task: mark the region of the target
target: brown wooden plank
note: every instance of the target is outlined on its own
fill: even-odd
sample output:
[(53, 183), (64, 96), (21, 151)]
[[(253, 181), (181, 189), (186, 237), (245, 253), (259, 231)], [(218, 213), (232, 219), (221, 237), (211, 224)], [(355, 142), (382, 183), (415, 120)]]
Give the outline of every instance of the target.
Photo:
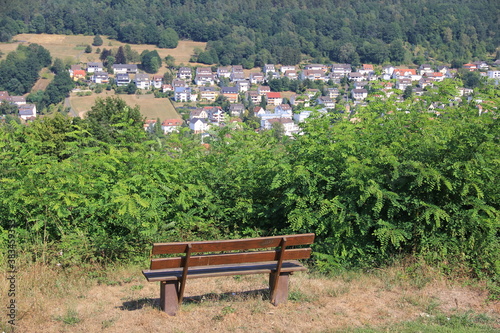
[(224, 251), (245, 250), (263, 248), (278, 247), (283, 237), (286, 237), (288, 241), (286, 246), (306, 245), (313, 244), (315, 236), (313, 232), (308, 234), (287, 235), (281, 236), (276, 236), (245, 239), (207, 241), (185, 242), (161, 243), (157, 243), (153, 244), (152, 255), (163, 254), (173, 254), (184, 253), (188, 244), (192, 244), (192, 252), (211, 252)]
[[(275, 271), (276, 267), (276, 262), (273, 261), (269, 262), (265, 262), (227, 265), (205, 266), (190, 268), (186, 279), (223, 276), (243, 275), (254, 274), (269, 274)], [(173, 268), (175, 269), (152, 270), (143, 270), (142, 272), (149, 282), (181, 280), (183, 269), (181, 268)], [(308, 270), (298, 261), (292, 260), (290, 261), (284, 261), (281, 270), (282, 273), (288, 273)]]
[[(248, 252), (238, 253), (216, 254), (203, 255), (195, 256), (191, 256), (189, 262), (189, 267), (200, 266), (229, 264), (242, 263), (247, 263), (278, 260), (281, 250), (276, 250), (274, 251), (268, 251)], [(185, 264), (184, 257), (176, 257), (172, 258), (162, 258), (152, 259), (150, 268), (151, 270), (181, 267)], [(301, 248), (299, 249), (285, 249), (283, 260), (287, 260), (308, 259), (311, 254), (311, 248)]]

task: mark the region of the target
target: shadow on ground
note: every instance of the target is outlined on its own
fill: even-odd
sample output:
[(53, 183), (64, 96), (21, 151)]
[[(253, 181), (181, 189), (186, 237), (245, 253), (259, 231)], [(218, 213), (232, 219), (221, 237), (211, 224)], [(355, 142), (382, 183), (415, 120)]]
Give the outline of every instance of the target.
[[(209, 293), (201, 295), (185, 297), (183, 299), (183, 304), (197, 304), (205, 302), (241, 302), (250, 299), (254, 299), (269, 300), (269, 289), (260, 289), (256, 290), (253, 290), (241, 292), (213, 293)], [(132, 311), (141, 309), (147, 306), (160, 309), (160, 302), (159, 298), (152, 299), (150, 298), (142, 298), (134, 300), (122, 302), (122, 306), (116, 307), (121, 310), (128, 311)]]

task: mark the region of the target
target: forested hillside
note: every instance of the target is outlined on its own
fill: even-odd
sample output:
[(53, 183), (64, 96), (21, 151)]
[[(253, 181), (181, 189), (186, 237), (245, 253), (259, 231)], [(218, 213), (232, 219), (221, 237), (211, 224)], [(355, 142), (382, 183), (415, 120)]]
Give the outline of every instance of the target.
[(271, 1), (263, 0), (82, 0), (10, 0), (0, 2), (2, 10), (0, 22), (0, 41), (7, 41), (15, 34), (23, 32), (68, 34), (107, 35), (128, 43), (145, 43), (156, 44), (162, 47), (175, 47), (178, 38), (209, 42), (206, 52), (200, 53), (198, 61), (206, 63), (241, 64), (248, 68), (268, 63), (297, 64), (303, 54), (318, 62), (332, 61), (339, 62), (380, 64), (389, 60), (395, 64), (414, 62), (418, 64), (431, 60), (460, 64), (475, 59), (485, 60), (488, 54), (494, 53), (500, 44), (500, 2), (494, 0), (474, 1), (441, 0), (437, 1), (419, 0), (412, 1), (400, 0), (365, 1), (353, 0), (339, 1), (311, 0)]
[[(52, 118), (36, 119), (29, 127), (13, 122), (0, 126), (0, 180), (2, 191), (0, 202), (0, 236), (6, 240), (8, 230), (15, 230), (21, 248), (30, 252), (35, 260), (56, 260), (64, 266), (121, 259), (143, 260), (152, 242), (251, 236), (314, 231), (317, 235), (314, 257), (319, 269), (329, 270), (340, 267), (365, 266), (373, 267), (403, 256), (416, 256), (442, 268), (446, 272), (459, 269), (475, 276), (499, 278), (500, 270), (500, 191), (499, 181), (500, 131), (497, 115), (491, 112), (479, 114), (473, 103), (441, 109), (440, 116), (421, 111), (423, 107), (417, 99), (409, 99), (397, 107), (408, 109), (407, 113), (398, 111), (393, 100), (372, 102), (351, 120), (332, 112), (304, 123), (303, 133), (294, 140), (281, 137), (276, 130), (256, 133), (252, 130), (227, 127), (212, 132), (209, 148), (200, 144), (200, 138), (184, 131), (166, 136), (149, 136), (143, 129), (138, 109), (129, 107), (118, 99), (99, 100), (85, 119), (67, 118), (59, 114)], [(493, 111), (500, 106), (498, 90), (490, 87), (483, 93)]]

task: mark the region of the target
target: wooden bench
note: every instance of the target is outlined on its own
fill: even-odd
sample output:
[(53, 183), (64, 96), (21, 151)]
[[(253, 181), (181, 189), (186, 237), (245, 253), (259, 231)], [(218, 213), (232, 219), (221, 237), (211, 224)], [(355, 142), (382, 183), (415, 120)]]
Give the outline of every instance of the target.
[(187, 279), (210, 277), (255, 274), (269, 274), (269, 286), (271, 303), (275, 305), (286, 302), (288, 298), (288, 286), (289, 276), (294, 272), (308, 270), (297, 260), (310, 258), (312, 248), (293, 248), (297, 246), (309, 245), (313, 243), (315, 234), (305, 234), (229, 240), (162, 243), (153, 244), (151, 255), (182, 254), (184, 256), (161, 258), (152, 258), (150, 268), (142, 272), (149, 282), (160, 282), (160, 308), (170, 315), (175, 315), (182, 302)]

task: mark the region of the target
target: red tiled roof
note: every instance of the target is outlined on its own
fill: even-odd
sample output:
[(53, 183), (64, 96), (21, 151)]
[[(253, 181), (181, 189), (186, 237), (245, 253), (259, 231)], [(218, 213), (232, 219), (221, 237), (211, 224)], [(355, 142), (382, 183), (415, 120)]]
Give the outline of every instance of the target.
[(267, 92), (267, 97), (270, 98), (281, 98), (281, 94), (278, 92), (269, 92), (268, 94)]

